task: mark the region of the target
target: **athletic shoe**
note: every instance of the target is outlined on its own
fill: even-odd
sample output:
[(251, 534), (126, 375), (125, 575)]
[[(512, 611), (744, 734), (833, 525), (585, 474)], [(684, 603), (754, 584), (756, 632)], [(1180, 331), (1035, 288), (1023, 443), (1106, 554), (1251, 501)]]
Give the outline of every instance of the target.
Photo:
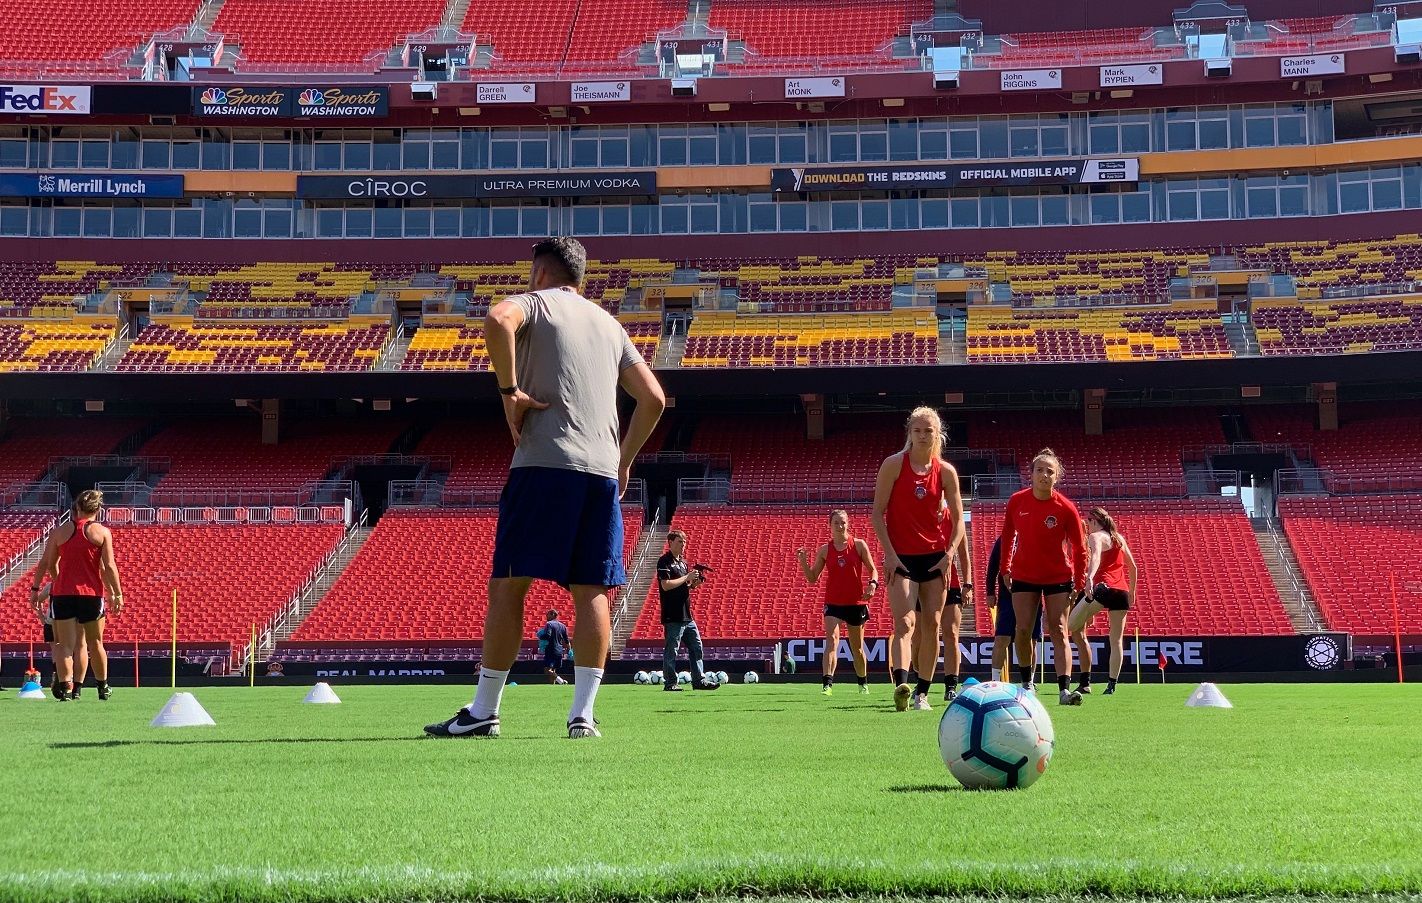
[(1029, 682), (1023, 685), (1023, 690), (1026, 692), (1030, 692), (1035, 693), (1037, 689), (1037, 685), (1033, 682)]
[(107, 701), (111, 695), (111, 687), (106, 683), (98, 685), (97, 694), (100, 701)]
[(955, 688), (945, 688), (944, 697), (945, 703), (950, 703), (959, 694)]
[(719, 690), (720, 684), (704, 677), (701, 683), (692, 685), (695, 690)]
[(576, 739), (602, 737), (596, 726), (596, 719), (590, 720), (580, 717), (567, 723), (568, 739)]
[(1109, 686), (1103, 691), (1103, 695), (1114, 695), (1116, 691), (1114, 687)]
[(1077, 692), (1084, 695), (1088, 695), (1092, 694), (1092, 686), (1089, 684), (1079, 684), (1077, 688)]
[(924, 711), (931, 710), (932, 707), (928, 699), (928, 693), (914, 693), (911, 708), (915, 710)]
[(833, 688), (830, 686), (824, 686), (821, 691), (821, 695), (828, 697), (833, 695)]
[(71, 698), (71, 691), (69, 685), (64, 683), (56, 682), (52, 686), (51, 691), (55, 699), (62, 702), (67, 701)]
[(869, 689), (867, 685), (858, 685), (858, 691), (859, 695), (869, 695)]
[(912, 687), (906, 683), (902, 683), (895, 688), (894, 695), (895, 710), (902, 712), (907, 710), (909, 706), (910, 698), (912, 694)]
[(71, 699), (77, 700), (81, 697), (82, 685), (80, 684), (75, 684), (72, 689), (71, 694)]
[(1059, 694), (1059, 704), (1070, 706), (1080, 706), (1082, 703), (1082, 696), (1080, 692), (1069, 690), (1062, 690)]
[(497, 738), (500, 734), (500, 724), (498, 716), (494, 715), (484, 718), (475, 718), (467, 707), (459, 709), (455, 716), (443, 722), (425, 726), (424, 731), (431, 736), (444, 737), (464, 737)]
[(663, 686), (663, 692), (681, 692), (683, 688), (676, 684), (667, 684)]
[(568, 682), (564, 679), (560, 677), (556, 677), (554, 681), (554, 685), (566, 685)]

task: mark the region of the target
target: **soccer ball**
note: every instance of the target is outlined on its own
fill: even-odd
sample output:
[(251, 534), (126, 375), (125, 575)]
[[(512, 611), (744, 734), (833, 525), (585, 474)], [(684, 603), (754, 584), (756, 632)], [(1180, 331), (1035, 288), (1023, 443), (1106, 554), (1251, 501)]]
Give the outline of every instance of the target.
[(663, 674), (659, 671), (651, 671), (649, 674), (649, 683), (653, 685), (660, 685), (663, 681)]
[(717, 672), (708, 671), (704, 673), (703, 680), (705, 683), (713, 685), (718, 685), (720, 682)]
[(950, 772), (967, 789), (1007, 789), (1028, 787), (1046, 771), (1054, 749), (1054, 730), (1046, 710), (1036, 696), (1016, 685), (992, 681), (964, 688), (943, 713), (939, 727), (940, 753)]
[(727, 672), (723, 671), (718, 671), (715, 675), (718, 684), (724, 684), (729, 683), (730, 678)]
[(759, 682), (759, 677), (757, 672), (753, 671), (747, 671), (743, 677), (743, 682), (747, 684), (754, 684)]
[(650, 678), (647, 672), (639, 670), (634, 676), (634, 683), (638, 685), (646, 685), (650, 683)]
[(691, 674), (687, 671), (680, 671), (677, 676), (679, 684), (687, 684), (691, 683)]

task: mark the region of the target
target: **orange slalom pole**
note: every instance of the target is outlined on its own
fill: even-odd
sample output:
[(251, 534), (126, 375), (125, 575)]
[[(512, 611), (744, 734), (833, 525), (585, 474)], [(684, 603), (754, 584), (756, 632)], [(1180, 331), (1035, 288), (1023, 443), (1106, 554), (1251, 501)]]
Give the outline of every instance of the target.
[(1397, 595), (1395, 574), (1390, 576), (1390, 581), (1394, 622), (1395, 653), (1397, 661), (1397, 679), (1399, 684), (1404, 683), (1404, 673), (1400, 627), (1400, 613)]

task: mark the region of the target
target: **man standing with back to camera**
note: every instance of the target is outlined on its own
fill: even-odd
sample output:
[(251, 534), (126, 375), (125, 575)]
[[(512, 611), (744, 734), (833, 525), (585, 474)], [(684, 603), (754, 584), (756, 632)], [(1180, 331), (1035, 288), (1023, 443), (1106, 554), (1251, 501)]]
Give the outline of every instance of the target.
[[(665, 397), (653, 373), (616, 319), (579, 293), (586, 270), (586, 251), (575, 238), (552, 238), (534, 245), (530, 292), (504, 299), (483, 320), (490, 364), (495, 373), (515, 451), (499, 507), (480, 675), (474, 700), (448, 720), (425, 727), (428, 734), (445, 737), (498, 737), (501, 694), (521, 646), (525, 597), (534, 579), (549, 580), (569, 589), (577, 615), (572, 642), (576, 664), (574, 698), (566, 725), (570, 739), (600, 736), (592, 710), (609, 650), (611, 629), (608, 589), (625, 584), (621, 503), (634, 458), (652, 432), (665, 406)], [(635, 400), (635, 408), (620, 446), (616, 390), (620, 386)]]

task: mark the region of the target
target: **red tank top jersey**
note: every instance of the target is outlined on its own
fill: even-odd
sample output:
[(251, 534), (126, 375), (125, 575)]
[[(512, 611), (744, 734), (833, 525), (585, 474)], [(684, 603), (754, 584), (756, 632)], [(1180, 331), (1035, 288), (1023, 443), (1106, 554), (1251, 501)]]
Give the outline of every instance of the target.
[[(1009, 499), (1002, 532), (1003, 569), (1014, 580), (1044, 585), (1072, 582), (1078, 590), (1084, 589), (1087, 559), (1084, 528), (1076, 506), (1059, 492), (1054, 491), (1048, 500), (1038, 500), (1029, 487), (1016, 493)], [(1068, 546), (1072, 549), (1070, 559), (1065, 552)]]
[(75, 523), (74, 534), (60, 546), (58, 564), (59, 574), (52, 587), (52, 594), (56, 596), (103, 596), (103, 585), (99, 567), (101, 549), (87, 539), (86, 530), (93, 521), (83, 520)]
[(828, 544), (825, 568), (827, 576), (825, 587), (824, 604), (840, 606), (861, 604), (864, 587), (864, 575), (865, 563), (858, 552), (856, 540), (851, 536), (845, 550), (837, 550), (832, 541)]
[(1126, 571), (1124, 554), (1107, 533), (1106, 547), (1101, 552), (1095, 577), (1096, 583), (1120, 590), (1129, 590), (1129, 584)]
[(901, 456), (900, 472), (894, 483), (885, 517), (888, 535), (894, 551), (897, 555), (921, 555), (944, 551), (945, 546), (941, 531), (940, 516), (943, 494), (940, 469), (936, 458), (926, 475), (915, 474), (906, 451)]

